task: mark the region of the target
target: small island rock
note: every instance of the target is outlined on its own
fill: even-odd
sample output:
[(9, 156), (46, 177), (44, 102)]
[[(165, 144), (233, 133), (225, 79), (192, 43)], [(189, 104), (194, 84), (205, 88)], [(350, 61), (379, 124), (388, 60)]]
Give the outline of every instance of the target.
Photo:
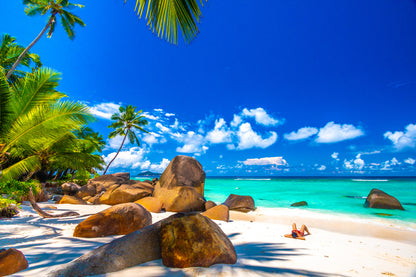
[(399, 201), (394, 197), (388, 194), (383, 191), (373, 188), (370, 192), (364, 204), (365, 207), (373, 208), (388, 209), (395, 209), (404, 210), (404, 209)]
[(299, 201), (301, 202), (296, 202), (290, 205), (291, 207), (295, 207), (308, 206), (307, 202), (305, 201)]

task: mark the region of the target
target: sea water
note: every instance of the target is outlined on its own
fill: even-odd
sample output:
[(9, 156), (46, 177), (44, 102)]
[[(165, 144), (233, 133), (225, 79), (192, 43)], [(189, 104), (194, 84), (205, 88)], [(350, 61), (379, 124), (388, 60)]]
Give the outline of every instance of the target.
[[(274, 177), (207, 177), (205, 183), (205, 198), (218, 204), (223, 203), (230, 194), (249, 195), (253, 197), (256, 207), (287, 208), (312, 211), (321, 213), (363, 218), (376, 218), (408, 226), (416, 224), (416, 178), (408, 177), (404, 178), (392, 177), (368, 178), (350, 178), (282, 177), (278, 178)], [(396, 210), (365, 208), (364, 204), (369, 192), (375, 187), (397, 198), (401, 203), (405, 210)], [(308, 205), (303, 207), (293, 207), (289, 205), (300, 201), (306, 201)]]
[[(305, 207), (292, 207), (295, 209), (306, 209), (311, 211), (335, 214), (341, 214), (363, 218), (373, 218), (371, 217), (383, 218), (405, 224), (408, 223), (416, 223), (416, 178), (294, 178), (288, 178), (248, 177), (244, 178), (231, 177), (227, 178), (207, 178), (205, 185), (205, 199), (213, 201), (217, 203), (221, 203), (225, 201), (229, 194), (248, 195), (252, 196), (257, 207), (286, 208), (292, 208), (290, 205), (296, 202), (305, 201), (309, 204)], [(367, 208), (364, 207), (365, 200), (372, 188), (379, 189), (397, 198), (401, 203), (405, 210), (394, 210)]]

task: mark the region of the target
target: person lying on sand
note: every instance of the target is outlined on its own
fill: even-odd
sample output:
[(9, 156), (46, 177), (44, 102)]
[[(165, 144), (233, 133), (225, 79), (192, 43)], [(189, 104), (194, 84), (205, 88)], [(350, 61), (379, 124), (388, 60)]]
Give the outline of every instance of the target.
[(305, 225), (302, 225), (300, 230), (301, 231), (297, 230), (296, 223), (293, 223), (292, 226), (292, 233), (290, 234), (285, 234), (284, 236), (288, 238), (293, 238), (298, 239), (305, 240), (305, 232), (307, 232), (307, 235), (311, 235), (311, 234), (308, 229)]

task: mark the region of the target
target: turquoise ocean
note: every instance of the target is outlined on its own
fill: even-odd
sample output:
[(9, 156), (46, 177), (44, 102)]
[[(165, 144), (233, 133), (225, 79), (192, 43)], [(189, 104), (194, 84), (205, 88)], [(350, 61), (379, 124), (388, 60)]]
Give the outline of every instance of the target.
[[(392, 177), (362, 178), (358, 177), (348, 178), (289, 177), (207, 177), (205, 184), (205, 198), (218, 204), (223, 203), (230, 194), (249, 195), (253, 197), (256, 207), (302, 209), (314, 212), (361, 218), (377, 218), (407, 226), (416, 224), (416, 177)], [(368, 194), (375, 187), (397, 198), (402, 204), (405, 210), (394, 210), (365, 208), (363, 204)], [(307, 201), (308, 207), (290, 207), (291, 203)]]
[[(383, 178), (307, 178), (303, 177), (295, 178), (251, 177), (240, 178), (236, 177), (227, 178), (207, 178), (205, 185), (205, 199), (220, 203), (224, 202), (229, 194), (249, 195), (254, 197), (256, 207), (283, 208), (289, 208), (292, 203), (303, 201), (308, 203), (308, 207), (297, 207), (292, 209), (304, 209), (317, 212), (344, 215), (363, 218), (381, 218), (406, 225), (410, 223), (416, 223), (416, 178)], [(368, 194), (373, 188), (377, 188), (397, 198), (402, 204), (405, 210), (393, 210), (366, 208), (363, 205)]]

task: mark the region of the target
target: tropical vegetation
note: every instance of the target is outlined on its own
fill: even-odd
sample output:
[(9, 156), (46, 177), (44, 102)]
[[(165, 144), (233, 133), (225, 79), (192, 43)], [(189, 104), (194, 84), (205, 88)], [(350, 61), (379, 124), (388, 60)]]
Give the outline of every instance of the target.
[(43, 15), (50, 13), (47, 23), (38, 35), (21, 53), (10, 69), (7, 73), (6, 78), (9, 78), (25, 56), (28, 51), (36, 44), (46, 31), (48, 31), (47, 37), (51, 37), (56, 27), (57, 17), (59, 17), (62, 25), (67, 34), (70, 39), (74, 39), (75, 35), (74, 28), (76, 24), (81, 26), (85, 26), (85, 23), (77, 16), (70, 11), (76, 7), (83, 8), (83, 5), (70, 3), (68, 0), (23, 0), (23, 4), (26, 5), (25, 11), (28, 16)]
[(119, 113), (115, 113), (111, 116), (111, 120), (116, 121), (107, 127), (115, 129), (109, 135), (109, 139), (114, 138), (117, 136), (122, 136), (123, 138), (121, 145), (116, 154), (108, 164), (106, 168), (103, 173), (104, 176), (108, 169), (111, 164), (116, 158), (121, 150), (124, 144), (127, 137), (128, 137), (131, 144), (141, 145), (136, 135), (135, 130), (147, 133), (150, 133), (141, 127), (148, 124), (148, 122), (142, 114), (142, 110), (136, 111), (136, 107), (129, 105), (127, 107), (121, 106), (119, 109)]

